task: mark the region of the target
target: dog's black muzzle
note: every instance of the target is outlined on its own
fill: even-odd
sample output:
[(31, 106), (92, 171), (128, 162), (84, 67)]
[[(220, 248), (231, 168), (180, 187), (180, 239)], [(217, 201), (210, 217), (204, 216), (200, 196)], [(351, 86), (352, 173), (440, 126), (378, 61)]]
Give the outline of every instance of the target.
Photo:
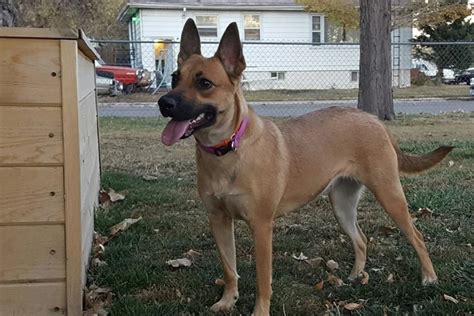
[(176, 121), (194, 120), (199, 117), (202, 117), (199, 124), (196, 124), (195, 129), (200, 128), (207, 127), (215, 123), (217, 111), (215, 106), (208, 104), (195, 104), (187, 100), (179, 93), (171, 92), (162, 96), (158, 101), (158, 106), (159, 104), (161, 114), (165, 117), (169, 117)]

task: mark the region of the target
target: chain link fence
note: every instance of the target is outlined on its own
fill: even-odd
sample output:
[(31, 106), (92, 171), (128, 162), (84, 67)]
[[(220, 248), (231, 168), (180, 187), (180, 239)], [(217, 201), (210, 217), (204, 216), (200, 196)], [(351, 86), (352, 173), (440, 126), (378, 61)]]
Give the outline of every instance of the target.
[[(248, 101), (261, 115), (272, 116), (296, 116), (317, 109), (334, 105), (357, 106), (359, 75), (359, 45), (354, 43), (334, 44), (248, 42), (244, 42), (243, 47), (247, 66), (242, 79), (242, 88)], [(451, 43), (392, 43), (392, 80), (394, 91), (394, 104), (396, 112), (411, 113), (436, 113), (459, 111), (470, 112), (474, 111), (474, 79), (471, 90), (471, 80), (474, 76), (474, 42), (455, 42)], [(171, 74), (176, 68), (176, 61), (179, 50), (179, 42), (167, 41), (94, 41), (104, 63), (108, 65), (146, 69), (142, 79), (136, 78), (136, 82), (123, 82), (127, 94), (113, 98), (107, 97), (99, 99), (100, 104), (99, 113), (103, 116), (159, 116), (156, 100), (171, 88)], [(213, 56), (219, 43), (204, 42), (201, 49), (204, 56)]]

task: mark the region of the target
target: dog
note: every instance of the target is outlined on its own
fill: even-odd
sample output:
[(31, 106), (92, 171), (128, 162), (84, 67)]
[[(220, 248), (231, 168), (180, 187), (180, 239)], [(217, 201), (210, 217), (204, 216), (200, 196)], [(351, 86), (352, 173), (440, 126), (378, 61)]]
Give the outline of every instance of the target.
[(238, 298), (238, 280), (234, 236), (234, 219), (242, 219), (250, 226), (255, 245), (257, 295), (253, 315), (269, 315), (272, 290), (272, 232), (274, 219), (311, 201), (323, 193), (328, 194), (336, 217), (342, 229), (351, 239), (355, 254), (355, 262), (349, 277), (354, 280), (363, 272), (366, 261), (366, 238), (357, 221), (357, 206), (363, 186), (370, 190), (416, 251), (421, 265), (422, 284), (427, 285), (437, 282), (437, 277), (421, 234), (412, 224), (399, 175), (417, 173), (432, 167), (442, 160), (454, 147), (443, 146), (424, 156), (415, 156), (402, 153), (393, 137), (376, 117), (356, 109), (344, 107), (333, 107), (313, 112), (279, 124), (260, 118), (245, 101), (240, 85), (240, 80), (246, 65), (236, 22), (230, 24), (223, 35), (215, 55), (209, 59), (202, 56), (198, 31), (192, 19), (188, 19), (183, 28), (178, 59), (178, 70), (172, 75), (172, 90), (160, 98), (158, 102), (162, 116), (171, 118), (162, 133), (162, 142), (168, 146), (193, 135), (196, 141), (197, 178), (199, 195), (208, 211), (210, 225), (223, 266), (225, 286), (222, 298), (211, 307), (212, 311), (221, 312), (232, 310)]

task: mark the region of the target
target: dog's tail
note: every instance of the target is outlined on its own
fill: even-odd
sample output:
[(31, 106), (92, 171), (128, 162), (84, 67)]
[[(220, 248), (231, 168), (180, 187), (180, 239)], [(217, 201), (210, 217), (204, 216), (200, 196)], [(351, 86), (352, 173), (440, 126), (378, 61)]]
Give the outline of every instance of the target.
[(399, 170), (403, 173), (408, 174), (413, 174), (422, 172), (433, 167), (440, 162), (456, 147), (452, 146), (441, 146), (435, 150), (427, 154), (421, 155), (412, 155), (403, 153), (395, 140), (391, 134), (392, 143), (397, 154)]

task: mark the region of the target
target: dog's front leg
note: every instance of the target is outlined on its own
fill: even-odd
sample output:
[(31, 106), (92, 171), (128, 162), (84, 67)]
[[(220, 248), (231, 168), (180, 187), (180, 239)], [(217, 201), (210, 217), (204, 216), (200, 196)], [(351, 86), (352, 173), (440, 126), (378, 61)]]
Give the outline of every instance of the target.
[(220, 210), (219, 210), (209, 212), (210, 226), (216, 242), (223, 266), (225, 286), (223, 295), (221, 299), (211, 307), (211, 310), (215, 312), (223, 312), (231, 310), (234, 306), (238, 298), (238, 276), (236, 268), (235, 242), (234, 235), (234, 220), (225, 214)]
[(256, 303), (254, 309), (253, 316), (270, 315), (270, 302), (272, 293), (272, 289), (271, 285), (272, 281), (272, 231), (273, 225), (272, 220), (264, 219), (266, 220), (257, 220), (250, 224), (254, 239), (255, 245), (256, 266), (257, 282), (257, 290)]

